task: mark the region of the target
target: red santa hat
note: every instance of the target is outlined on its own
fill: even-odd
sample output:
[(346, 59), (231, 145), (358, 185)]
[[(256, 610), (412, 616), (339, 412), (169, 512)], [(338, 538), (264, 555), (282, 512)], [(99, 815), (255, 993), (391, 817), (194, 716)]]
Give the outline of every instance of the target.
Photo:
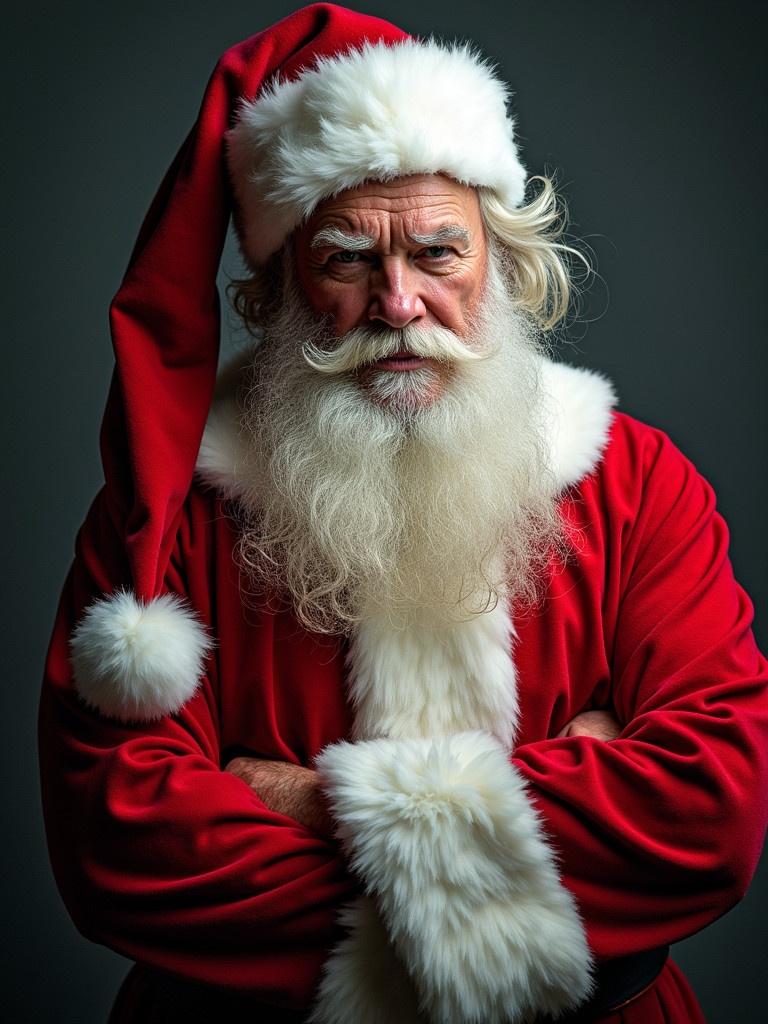
[(219, 337), (219, 304), (215, 281), (232, 208), (244, 255), (254, 268), (263, 263), (322, 200), (367, 180), (385, 180), (412, 173), (444, 173), (466, 184), (488, 188), (509, 208), (523, 200), (525, 173), (517, 154), (506, 88), (488, 64), (467, 46), (416, 41), (388, 22), (321, 2), (304, 8), (224, 53), (212, 75), (197, 120), (168, 171), (144, 221), (124, 279), (110, 310), (116, 365), (101, 434), (107, 503), (125, 548), (130, 575), (86, 609), (71, 639), (75, 684), (82, 698), (100, 711), (129, 721), (174, 714), (195, 692), (212, 642), (194, 610), (181, 598), (164, 592), (164, 580), (182, 509), (191, 482), (215, 382)]

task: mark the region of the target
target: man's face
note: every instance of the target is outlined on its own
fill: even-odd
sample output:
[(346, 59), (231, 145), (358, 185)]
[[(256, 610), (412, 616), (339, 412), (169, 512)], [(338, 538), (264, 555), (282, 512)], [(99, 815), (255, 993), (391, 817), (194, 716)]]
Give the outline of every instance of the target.
[[(507, 599), (530, 598), (559, 529), (542, 427), (538, 340), (509, 285), (502, 252), (486, 244), (477, 196), (446, 178), (427, 176), (359, 188), (325, 204), (304, 228), (281, 266), (282, 282), (259, 325), (263, 336), (255, 351), (250, 390), (243, 397), (244, 478), (251, 480), (255, 514), (242, 531), (241, 554), (261, 586), (289, 592), (300, 617), (312, 629), (348, 632), (371, 603), (401, 615), (453, 620), (494, 604), (503, 588)], [(411, 369), (408, 357), (393, 358), (404, 346), (430, 365)], [(403, 364), (402, 370), (388, 370), (382, 363)]]
[[(297, 279), (313, 312), (328, 316), (333, 332), (340, 337), (355, 328), (445, 327), (461, 338), (469, 335), (472, 317), (480, 300), (486, 275), (487, 247), (476, 191), (439, 174), (404, 177), (388, 183), (372, 182), (347, 191), (321, 204), (308, 222), (296, 232), (295, 247)], [(363, 372), (363, 382), (381, 372), (406, 374), (427, 366), (435, 373), (436, 385), (432, 401), (442, 392), (451, 370), (450, 365), (403, 352), (375, 362)]]

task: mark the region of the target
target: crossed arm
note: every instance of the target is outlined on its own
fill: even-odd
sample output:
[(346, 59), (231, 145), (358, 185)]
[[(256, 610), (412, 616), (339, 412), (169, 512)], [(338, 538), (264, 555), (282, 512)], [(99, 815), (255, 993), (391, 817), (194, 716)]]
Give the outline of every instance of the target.
[[(529, 785), (530, 801), (558, 846), (563, 883), (579, 902), (595, 958), (613, 957), (675, 940), (706, 925), (739, 899), (751, 875), (763, 838), (768, 721), (765, 698), (766, 669), (751, 640), (749, 603), (733, 582), (726, 558), (727, 536), (708, 492), (672, 455), (643, 476), (643, 513), (611, 526), (628, 551), (611, 577), (623, 593), (611, 649), (611, 697), (625, 731), (614, 743), (615, 733), (595, 732), (601, 713), (584, 713), (564, 727), (572, 742), (530, 742), (516, 750), (511, 763)], [(63, 595), (47, 666), (40, 725), (43, 789), (52, 860), (70, 911), (84, 934), (137, 960), (210, 984), (235, 986), (272, 1004), (309, 1006), (335, 932), (338, 908), (360, 892), (338, 851), (316, 773), (308, 768), (241, 757), (220, 770), (219, 713), (224, 700), (240, 697), (232, 687), (222, 697), (218, 663), (180, 714), (138, 727), (107, 720), (86, 708), (73, 691), (67, 645), (81, 610), (124, 578), (125, 568), (104, 556), (121, 550), (103, 501), (96, 505), (80, 538), (77, 561)], [(211, 514), (210, 500), (194, 491), (167, 582), (168, 590), (187, 596), (204, 620), (240, 621), (237, 588), (216, 590), (209, 576), (213, 550), (229, 545), (225, 518)], [(225, 679), (236, 677), (237, 656), (227, 662)], [(241, 641), (236, 632), (226, 640), (236, 656)]]
[[(233, 759), (226, 765), (225, 770), (246, 782), (268, 808), (294, 820), (325, 838), (333, 837), (334, 826), (315, 771), (309, 768), (283, 762), (241, 756)], [(621, 730), (618, 720), (610, 710), (590, 710), (578, 714), (558, 733), (558, 737), (585, 736), (608, 742), (616, 738)]]

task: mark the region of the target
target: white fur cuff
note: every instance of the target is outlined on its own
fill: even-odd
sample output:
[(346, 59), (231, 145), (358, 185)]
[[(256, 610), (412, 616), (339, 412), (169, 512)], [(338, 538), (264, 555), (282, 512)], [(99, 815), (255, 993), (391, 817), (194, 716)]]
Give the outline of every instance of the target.
[(415, 983), (421, 1006), (434, 1024), (511, 1024), (541, 1013), (557, 1014), (582, 1002), (590, 989), (590, 955), (572, 896), (559, 882), (552, 852), (545, 843), (522, 781), (497, 740), (477, 731), (438, 739), (380, 740), (331, 746), (319, 757), (318, 766), (339, 825), (339, 835), (354, 867), (375, 897), (394, 946)]
[(176, 594), (164, 594), (144, 603), (129, 592), (121, 590), (90, 605), (75, 628), (71, 641), (71, 657), (75, 688), (85, 702), (107, 716), (126, 721), (147, 721), (175, 713), (194, 695), (203, 672), (205, 657), (212, 645), (210, 637), (192, 609)]
[(396, 955), (376, 907), (368, 897), (360, 897), (342, 912), (340, 922), (349, 932), (333, 951), (325, 966), (323, 978), (309, 1024), (419, 1024), (425, 1020), (418, 1012), (417, 994), (411, 980)]

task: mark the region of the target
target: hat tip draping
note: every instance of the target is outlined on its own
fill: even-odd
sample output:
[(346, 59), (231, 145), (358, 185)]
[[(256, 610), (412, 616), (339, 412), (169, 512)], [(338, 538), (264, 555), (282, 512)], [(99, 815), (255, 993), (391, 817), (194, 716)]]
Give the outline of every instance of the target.
[(197, 121), (167, 173), (145, 219), (125, 278), (112, 306), (112, 334), (117, 368), (102, 428), (102, 452), (107, 496), (117, 543), (123, 546), (129, 569), (112, 583), (114, 592), (99, 598), (84, 611), (70, 641), (75, 687), (82, 698), (101, 713), (124, 720), (146, 720), (177, 712), (198, 689), (211, 641), (189, 602), (163, 591), (168, 562), (192, 478), (215, 381), (219, 340), (219, 314), (216, 276), (232, 203), (223, 154), (224, 136), (233, 121), (236, 104), (244, 96), (252, 98), (272, 76), (288, 77), (318, 58), (369, 38), (400, 37), (402, 31), (384, 21), (328, 4), (316, 4), (296, 11), (270, 28), (230, 48), (218, 62), (207, 87)]

